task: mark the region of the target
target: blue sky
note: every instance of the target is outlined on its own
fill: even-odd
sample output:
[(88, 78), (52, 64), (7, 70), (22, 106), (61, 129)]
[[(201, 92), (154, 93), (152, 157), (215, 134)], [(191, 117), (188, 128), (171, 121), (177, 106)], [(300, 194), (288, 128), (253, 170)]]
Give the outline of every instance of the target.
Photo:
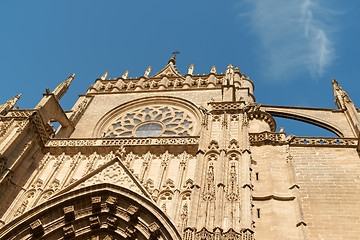
[(72, 73), (76, 73), (76, 77), (68, 92), (61, 101), (63, 108), (68, 111), (76, 101), (78, 94), (84, 94), (89, 86), (106, 71), (109, 71), (109, 78), (120, 77), (126, 70), (130, 70), (129, 77), (137, 77), (142, 75), (148, 66), (152, 65), (152, 74), (162, 69), (175, 49), (181, 52), (177, 58), (177, 67), (184, 75), (191, 63), (195, 65), (195, 74), (208, 73), (214, 64), (219, 72), (224, 72), (228, 64), (236, 65), (255, 83), (255, 95), (257, 102), (262, 104), (335, 108), (332, 91), (331, 79), (336, 78), (359, 108), (360, 85), (358, 72), (360, 59), (360, 14), (360, 1), (352, 0), (343, 1), (327, 0), (285, 0), (173, 1), (122, 1), (118, 0), (96, 1), (89, 0), (77, 1), (18, 1), (2, 0), (0, 4), (0, 67), (2, 87), (0, 99), (2, 103), (20, 92), (23, 94), (17, 105), (21, 108), (32, 108), (37, 104), (46, 88), (53, 89)]

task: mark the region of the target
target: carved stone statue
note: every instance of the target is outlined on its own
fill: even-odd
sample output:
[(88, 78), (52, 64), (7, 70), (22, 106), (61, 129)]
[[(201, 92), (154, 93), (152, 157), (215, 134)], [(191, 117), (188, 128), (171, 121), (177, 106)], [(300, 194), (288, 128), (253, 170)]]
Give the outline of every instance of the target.
[(194, 70), (194, 66), (195, 65), (191, 64), (188, 70), (188, 74), (192, 75)]

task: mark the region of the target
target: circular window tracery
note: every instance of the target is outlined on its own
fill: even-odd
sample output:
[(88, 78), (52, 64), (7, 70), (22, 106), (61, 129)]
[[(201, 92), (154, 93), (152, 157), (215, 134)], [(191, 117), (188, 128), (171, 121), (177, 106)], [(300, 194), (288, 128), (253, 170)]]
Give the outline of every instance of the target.
[(128, 137), (132, 136), (139, 137), (155, 137), (163, 135), (168, 136), (189, 136), (193, 134), (194, 122), (192, 119), (191, 114), (177, 106), (161, 105), (152, 105), (150, 106), (145, 106), (128, 110), (128, 111), (121, 114), (116, 117), (116, 120), (112, 122), (103, 134), (104, 137), (112, 138), (119, 137)]

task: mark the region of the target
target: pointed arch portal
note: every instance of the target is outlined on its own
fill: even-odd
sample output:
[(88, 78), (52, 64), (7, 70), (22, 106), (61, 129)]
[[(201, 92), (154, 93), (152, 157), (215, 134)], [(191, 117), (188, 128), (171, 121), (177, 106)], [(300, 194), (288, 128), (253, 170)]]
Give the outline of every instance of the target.
[(134, 192), (125, 188), (110, 184), (104, 183), (83, 188), (54, 197), (20, 216), (2, 228), (0, 234), (0, 239), (45, 239), (49, 240), (56, 239), (89, 239), (94, 240), (137, 239), (155, 239), (159, 238), (166, 239), (181, 239), (180, 235), (173, 224), (165, 214), (157, 207), (153, 201)]

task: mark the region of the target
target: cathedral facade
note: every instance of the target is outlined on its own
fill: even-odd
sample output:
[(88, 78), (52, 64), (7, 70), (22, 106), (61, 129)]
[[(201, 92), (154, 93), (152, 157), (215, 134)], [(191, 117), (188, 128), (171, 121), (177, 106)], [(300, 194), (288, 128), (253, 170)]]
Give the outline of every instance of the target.
[[(255, 101), (253, 82), (236, 67), (229, 65), (224, 73), (218, 73), (214, 65), (209, 74), (195, 75), (193, 64), (185, 75), (178, 73), (173, 56), (161, 71), (152, 76), (150, 66), (141, 77), (128, 79), (128, 71), (121, 77), (109, 80), (106, 73), (82, 94), (70, 111), (64, 111), (58, 102), (67, 91), (75, 76), (71, 75), (52, 92), (47, 89), (42, 99), (34, 109), (22, 109), (14, 108), (20, 94), (0, 107), (0, 239), (82, 239), (97, 240), (126, 239), (243, 240), (284, 239), (302, 240), (307, 239), (360, 239), (360, 159), (359, 154), (360, 112), (336, 80), (332, 81), (337, 109), (261, 105)], [(274, 117), (290, 118), (319, 126), (334, 133), (339, 137), (299, 137), (277, 129)], [(55, 131), (51, 123), (56, 121), (62, 125)]]

